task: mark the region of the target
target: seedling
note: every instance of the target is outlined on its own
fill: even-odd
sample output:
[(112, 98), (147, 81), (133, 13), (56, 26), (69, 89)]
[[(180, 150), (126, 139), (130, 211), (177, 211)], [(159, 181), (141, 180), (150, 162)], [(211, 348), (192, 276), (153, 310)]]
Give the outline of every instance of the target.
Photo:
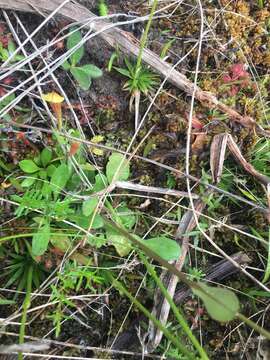
[[(102, 76), (102, 70), (96, 66), (92, 64), (79, 65), (80, 62), (84, 54), (85, 50), (83, 45), (76, 49), (73, 53), (62, 65), (63, 69), (70, 72), (79, 85), (83, 90), (87, 90), (91, 87), (92, 79), (96, 79)], [(67, 49), (70, 50), (77, 46), (82, 40), (81, 32), (73, 29), (70, 33), (66, 45)]]

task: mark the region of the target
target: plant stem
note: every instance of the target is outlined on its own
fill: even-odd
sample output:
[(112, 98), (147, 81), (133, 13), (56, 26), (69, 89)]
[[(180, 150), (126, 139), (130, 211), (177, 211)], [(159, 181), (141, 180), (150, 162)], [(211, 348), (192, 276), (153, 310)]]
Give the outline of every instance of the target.
[(154, 279), (162, 293), (168, 302), (178, 322), (192, 343), (197, 350), (203, 360), (209, 360), (209, 359), (206, 353), (196, 338), (193, 334), (189, 326), (181, 313), (175, 304), (167, 290), (164, 286), (162, 282), (157, 275), (155, 270), (152, 265), (148, 262), (147, 258), (141, 253), (140, 252), (140, 257), (145, 266), (146, 266), (147, 270), (152, 277)]
[[(26, 293), (22, 308), (22, 315), (20, 328), (19, 337), (19, 344), (23, 344), (24, 343), (25, 329), (27, 315), (27, 311), (30, 306), (31, 302), (32, 279), (33, 273), (33, 266), (31, 265), (28, 270), (27, 279)], [(23, 358), (23, 356), (21, 352), (18, 355), (18, 360), (22, 360)]]
[(133, 80), (133, 84), (134, 86), (137, 79), (138, 73), (141, 66), (143, 51), (146, 45), (148, 35), (149, 31), (152, 21), (158, 2), (158, 0), (154, 0), (153, 3), (150, 13), (148, 21), (145, 29), (142, 35), (140, 43), (139, 53), (137, 59), (135, 70), (135, 75)]
[(270, 332), (269, 332), (251, 320), (242, 314), (240, 313), (238, 313), (237, 316), (238, 318), (249, 326), (263, 336), (267, 339), (270, 340)]
[(113, 286), (126, 295), (130, 300), (133, 303), (139, 308), (139, 310), (143, 312), (145, 316), (151, 320), (164, 334), (182, 353), (186, 355), (188, 359), (195, 359), (195, 357), (176, 337), (174, 337), (170, 331), (154, 316), (135, 298), (130, 293), (120, 282), (115, 279), (114, 279), (112, 275), (110, 275), (112, 282)]

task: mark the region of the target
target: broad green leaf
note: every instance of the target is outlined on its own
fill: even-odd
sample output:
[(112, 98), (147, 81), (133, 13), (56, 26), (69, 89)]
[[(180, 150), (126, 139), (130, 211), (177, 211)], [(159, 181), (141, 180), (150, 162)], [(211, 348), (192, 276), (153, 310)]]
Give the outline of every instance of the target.
[(103, 234), (95, 235), (91, 234), (87, 237), (87, 241), (90, 246), (97, 248), (99, 248), (103, 246), (107, 243), (107, 240)]
[(27, 173), (32, 173), (36, 172), (41, 169), (31, 160), (23, 160), (19, 162), (19, 166), (21, 169), (22, 170)]
[(83, 228), (88, 230), (91, 223), (91, 229), (99, 229), (103, 227), (104, 227), (104, 222), (102, 216), (96, 213), (94, 219), (93, 216), (88, 217), (84, 216), (81, 214), (78, 215), (72, 215), (71, 214), (70, 219), (76, 222), (76, 224)]
[(159, 237), (155, 237), (150, 239), (144, 240), (143, 239), (143, 243), (153, 251), (156, 253), (166, 261), (177, 260), (181, 254), (181, 249), (178, 243), (177, 242), (166, 237), (160, 236)]
[(132, 245), (128, 239), (124, 236), (123, 235), (118, 233), (117, 230), (115, 230), (110, 227), (108, 227), (106, 233), (106, 237), (108, 241), (109, 242), (114, 246), (118, 254), (122, 257), (123, 257), (129, 254), (129, 253), (132, 249)]
[(83, 215), (86, 216), (90, 216), (96, 208), (98, 204), (99, 200), (99, 198), (97, 197), (92, 197), (94, 198), (87, 199), (87, 200), (83, 202), (82, 209)]
[(52, 245), (60, 250), (64, 253), (68, 250), (71, 249), (71, 242), (68, 236), (65, 236), (65, 234), (61, 235), (60, 233), (58, 237), (58, 235), (54, 235), (50, 237), (50, 241)]
[(91, 78), (82, 68), (78, 67), (72, 67), (71, 66), (70, 71), (81, 88), (86, 91), (87, 90), (90, 88), (91, 84)]
[(56, 166), (52, 164), (51, 164), (47, 167), (46, 171), (47, 169), (47, 174), (49, 177), (53, 177), (52, 176), (56, 169)]
[(66, 62), (62, 62), (64, 63), (61, 65), (63, 69), (67, 71), (68, 70), (69, 70), (71, 66), (69, 62), (68, 61), (64, 61)]
[(53, 190), (55, 194), (59, 193), (65, 186), (69, 179), (69, 169), (67, 165), (65, 164), (61, 164), (61, 165), (57, 167), (53, 174), (51, 178), (51, 183)]
[(26, 178), (22, 181), (21, 186), (24, 187), (29, 187), (33, 185), (35, 183), (36, 179), (34, 178)]
[[(106, 166), (106, 175), (109, 182), (110, 183), (112, 183), (112, 181), (125, 180), (129, 179), (130, 171), (129, 164), (125, 158), (125, 156), (119, 153), (113, 153), (109, 158), (109, 160)], [(118, 166), (121, 164), (121, 167)]]
[(84, 72), (90, 76), (90, 78), (95, 79), (101, 77), (103, 74), (102, 70), (96, 66), (91, 64), (87, 64), (80, 67), (80, 69), (84, 71)]
[(130, 229), (135, 225), (136, 221), (136, 217), (134, 214), (128, 207), (124, 206), (121, 206), (116, 209), (116, 211), (118, 216), (120, 217), (121, 221), (122, 224), (125, 228)]
[(95, 176), (95, 183), (92, 190), (93, 192), (93, 193), (101, 191), (108, 186), (108, 182), (106, 176), (104, 174), (100, 173)]
[(193, 293), (199, 297), (203, 301), (207, 311), (210, 316), (215, 320), (221, 322), (227, 322), (233, 320), (239, 310), (240, 306), (239, 301), (236, 295), (232, 291), (227, 289), (209, 286), (204, 283), (198, 283), (203, 290), (192, 288)]
[(40, 156), (42, 165), (45, 167), (48, 165), (52, 158), (52, 151), (48, 148), (44, 148), (42, 151)]
[[(82, 39), (82, 37), (80, 31), (76, 30), (78, 31), (73, 32), (74, 33), (71, 32), (68, 38), (67, 43), (67, 47), (69, 50), (76, 46)], [(84, 54), (84, 46), (80, 46), (70, 57), (72, 66), (74, 66), (79, 63)]]
[(47, 249), (50, 238), (50, 225), (47, 223), (44, 224), (33, 237), (32, 242), (32, 251), (34, 256), (39, 256), (44, 254)]

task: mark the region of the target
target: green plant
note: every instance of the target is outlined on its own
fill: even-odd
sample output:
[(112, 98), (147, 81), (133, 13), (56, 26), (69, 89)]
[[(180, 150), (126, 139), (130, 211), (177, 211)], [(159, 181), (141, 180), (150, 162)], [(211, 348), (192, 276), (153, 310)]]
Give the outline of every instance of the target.
[(128, 78), (128, 79), (124, 86), (124, 89), (129, 91), (131, 95), (130, 102), (130, 111), (134, 100), (135, 102), (135, 130), (137, 130), (139, 125), (139, 109), (140, 97), (141, 93), (147, 94), (149, 90), (153, 89), (158, 82), (158, 76), (154, 74), (149, 70), (142, 65), (142, 59), (143, 51), (146, 45), (148, 35), (153, 18), (158, 2), (157, 0), (154, 0), (152, 6), (147, 24), (142, 36), (140, 43), (140, 47), (138, 56), (135, 64), (130, 63), (127, 58), (124, 58), (126, 68), (115, 67), (116, 70), (123, 75)]
[(98, 8), (99, 12), (99, 15), (102, 16), (107, 16), (108, 14), (108, 7), (105, 1), (106, 0), (99, 0)]
[(16, 48), (15, 43), (11, 40), (9, 40), (6, 48), (0, 40), (0, 59), (1, 61), (5, 61), (9, 59), (10, 57), (10, 62), (13, 63), (23, 60), (25, 57), (21, 55), (15, 54)]
[[(92, 64), (87, 64), (79, 66), (79, 64), (84, 54), (85, 50), (83, 45), (74, 51), (72, 55), (62, 65), (63, 69), (70, 72), (79, 85), (83, 90), (87, 90), (91, 87), (92, 79), (96, 79), (102, 76), (102, 70), (96, 66)], [(66, 44), (68, 50), (72, 50), (75, 47), (82, 41), (82, 37), (80, 31), (72, 29), (71, 31)]]
[(69, 319), (69, 316), (65, 314), (65, 308), (67, 307), (76, 308), (76, 304), (69, 298), (69, 294), (74, 291), (77, 293), (78, 291), (87, 290), (88, 292), (95, 293), (97, 292), (97, 287), (104, 283), (103, 277), (98, 275), (97, 271), (88, 266), (79, 266), (76, 261), (67, 261), (62, 271), (57, 274), (58, 281), (56, 285), (51, 285), (51, 301), (57, 303), (57, 304), (53, 311), (47, 317), (52, 320), (55, 327), (55, 336), (58, 337), (61, 331), (61, 324), (64, 319)]
[[(5, 268), (1, 277), (9, 278), (5, 285), (7, 288), (14, 284), (18, 285), (17, 286), (17, 291), (19, 292), (26, 289), (27, 287), (28, 275), (31, 268), (33, 272), (31, 283), (32, 282), (31, 288), (33, 287), (38, 288), (42, 281), (45, 279), (47, 270), (35, 259), (32, 252), (31, 247), (27, 240), (23, 240), (20, 244), (18, 250), (14, 253), (9, 250), (5, 250), (8, 260), (8, 264), (6, 268)], [(15, 299), (18, 295), (18, 292), (15, 296)]]

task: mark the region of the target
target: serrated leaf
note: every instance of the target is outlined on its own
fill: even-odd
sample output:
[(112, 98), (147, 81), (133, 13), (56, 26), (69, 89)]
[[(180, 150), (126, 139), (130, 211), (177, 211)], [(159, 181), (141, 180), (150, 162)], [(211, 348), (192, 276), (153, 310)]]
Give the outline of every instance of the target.
[(103, 74), (102, 70), (96, 66), (92, 64), (87, 64), (80, 67), (80, 69), (84, 71), (84, 72), (90, 76), (90, 78), (95, 79), (96, 79), (102, 76)]
[(91, 84), (91, 78), (82, 68), (78, 67), (72, 67), (71, 66), (70, 71), (81, 88), (86, 91), (87, 90), (90, 88)]
[(19, 166), (21, 169), (22, 170), (27, 173), (32, 173), (36, 172), (41, 169), (31, 160), (23, 160), (19, 162)]
[(109, 160), (106, 166), (106, 175), (109, 182), (110, 183), (112, 183), (112, 181), (123, 181), (128, 179), (130, 174), (130, 171), (129, 164), (125, 158), (125, 156), (119, 153), (113, 153), (109, 158)]
[(33, 237), (32, 242), (32, 252), (34, 256), (39, 256), (44, 254), (47, 249), (50, 238), (50, 227), (49, 223), (45, 223), (45, 225), (43, 225)]
[(234, 319), (240, 307), (239, 301), (236, 295), (232, 291), (227, 289), (209, 286), (204, 283), (199, 282), (199, 284), (202, 289), (203, 290), (192, 288), (193, 293), (199, 297), (203, 301), (207, 311), (210, 316), (215, 320), (221, 322), (226, 322), (230, 321)]
[(52, 151), (48, 148), (44, 148), (42, 151), (40, 156), (42, 165), (45, 167), (48, 165), (52, 158)]
[(97, 206), (98, 205), (99, 199), (98, 197), (93, 197), (95, 198), (91, 198), (84, 201), (82, 207), (82, 211), (84, 216), (89, 216), (93, 213)]
[[(76, 46), (82, 39), (82, 37), (80, 31), (76, 30), (78, 31), (72, 32), (71, 32), (68, 38), (67, 43), (67, 47), (69, 50)], [(84, 54), (84, 46), (80, 46), (70, 57), (72, 67), (79, 63)]]
[(143, 239), (143, 243), (153, 251), (156, 253), (166, 261), (177, 260), (181, 254), (181, 249), (178, 243), (175, 241), (166, 237), (160, 236), (159, 237), (155, 237), (150, 239), (144, 240)]

